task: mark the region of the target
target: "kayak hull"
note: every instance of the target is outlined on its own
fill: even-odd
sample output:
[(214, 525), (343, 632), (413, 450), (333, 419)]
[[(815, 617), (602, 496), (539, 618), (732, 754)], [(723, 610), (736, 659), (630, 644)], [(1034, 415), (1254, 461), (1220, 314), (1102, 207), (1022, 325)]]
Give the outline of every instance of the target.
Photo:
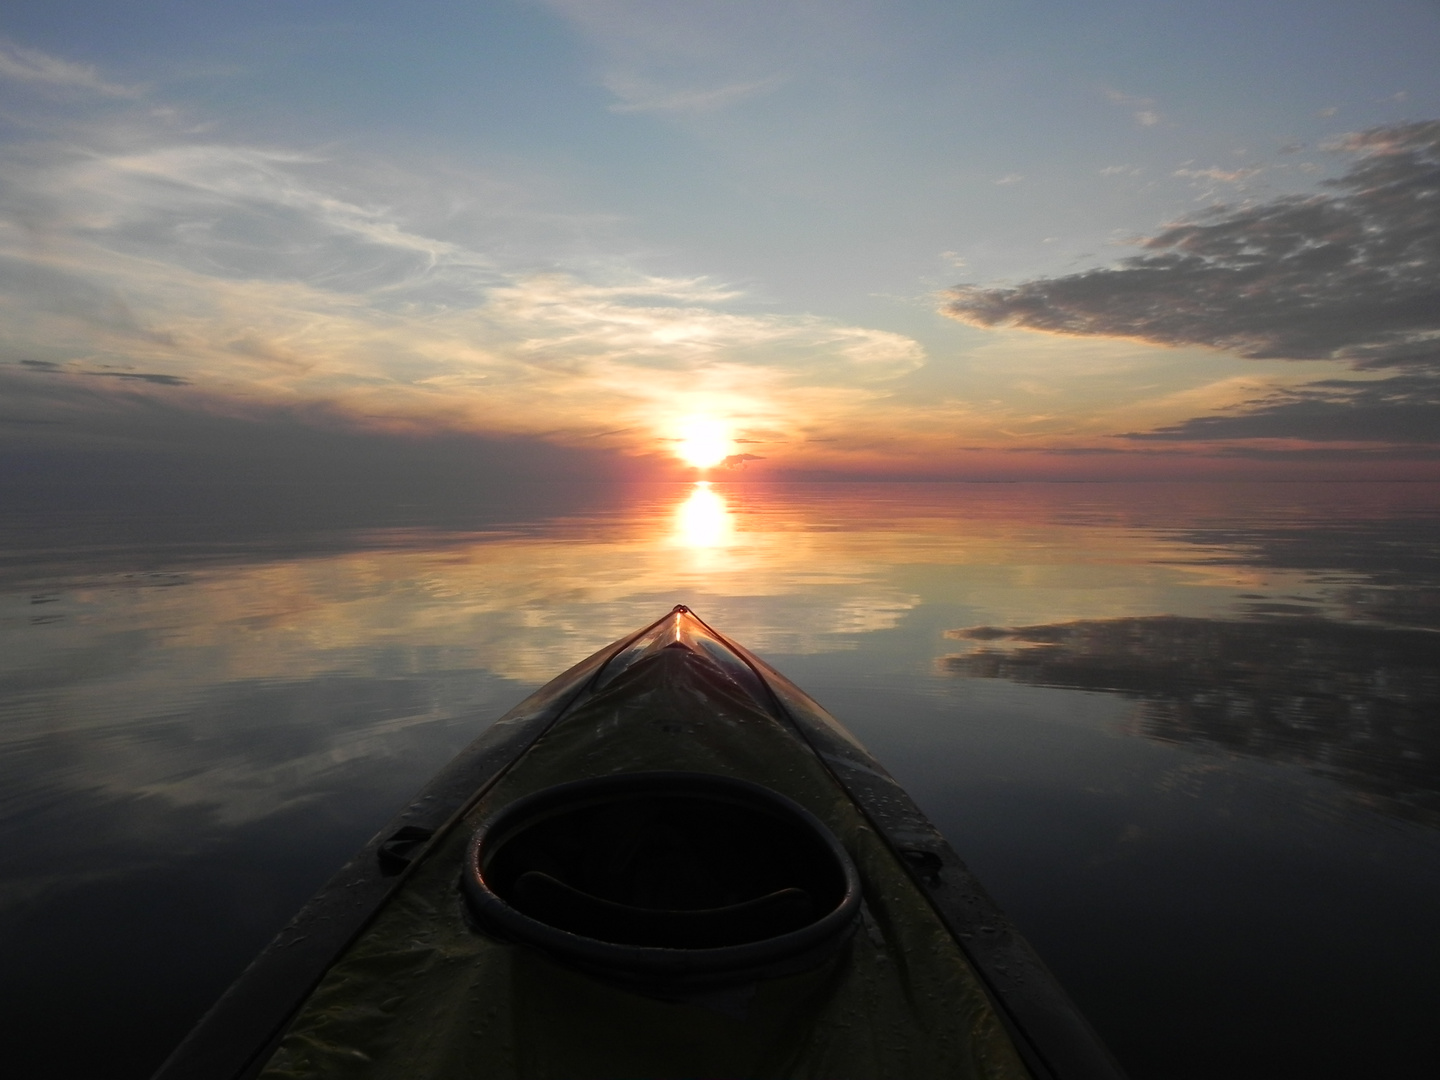
[[(508, 714), (463, 752), (298, 915), (165, 1064), (156, 1079), (317, 1076), (855, 1076), (1118, 1077), (1121, 1071), (1058, 984), (924, 815), (868, 752), (816, 703), (773, 669), (681, 608), (573, 668)], [(753, 781), (796, 801), (825, 821), (857, 863), (865, 891), (859, 931), (844, 949), (804, 970), (681, 994), (630, 987), (477, 927), (455, 883), (473, 832), (526, 796), (592, 777), (677, 769)]]

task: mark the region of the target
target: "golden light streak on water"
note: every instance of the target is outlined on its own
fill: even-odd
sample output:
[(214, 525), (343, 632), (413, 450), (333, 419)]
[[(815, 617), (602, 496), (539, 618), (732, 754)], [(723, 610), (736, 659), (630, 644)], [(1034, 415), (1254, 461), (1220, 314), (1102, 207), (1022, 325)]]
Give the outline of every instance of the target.
[(735, 541), (735, 526), (733, 517), (723, 496), (713, 488), (707, 480), (696, 483), (690, 494), (677, 508), (675, 514), (675, 537), (682, 546), (699, 549), (712, 549), (728, 547)]

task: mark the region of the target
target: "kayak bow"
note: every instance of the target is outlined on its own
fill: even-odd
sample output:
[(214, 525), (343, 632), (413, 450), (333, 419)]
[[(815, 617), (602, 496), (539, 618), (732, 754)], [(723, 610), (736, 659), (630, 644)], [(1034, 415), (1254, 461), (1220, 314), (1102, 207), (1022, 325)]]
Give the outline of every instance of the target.
[(1123, 1073), (1051, 974), (905, 792), (840, 724), (783, 676), (681, 607), (567, 671), (503, 717), (457, 757), (301, 911), (170, 1056), (155, 1080), (233, 1080), (329, 1077), (401, 1078), (748, 1077), (826, 1078), (961, 1077), (1117, 1080)]

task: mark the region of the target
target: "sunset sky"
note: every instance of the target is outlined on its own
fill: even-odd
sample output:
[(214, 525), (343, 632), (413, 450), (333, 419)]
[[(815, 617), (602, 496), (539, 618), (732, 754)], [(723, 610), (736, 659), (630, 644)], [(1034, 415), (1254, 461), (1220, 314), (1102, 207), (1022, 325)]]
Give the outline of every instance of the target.
[(470, 456), (479, 467), (595, 468), (629, 476), (693, 476), (677, 456), (700, 445), (731, 458), (712, 477), (1124, 478), (1133, 476), (1440, 477), (1440, 5), (1431, 0), (1228, 0), (1198, 5), (1156, 0), (876, 0), (471, 0), (235, 2), (11, 0), (0, 20), (0, 464), (101, 455), (308, 454), (324, 442), (413, 461)]

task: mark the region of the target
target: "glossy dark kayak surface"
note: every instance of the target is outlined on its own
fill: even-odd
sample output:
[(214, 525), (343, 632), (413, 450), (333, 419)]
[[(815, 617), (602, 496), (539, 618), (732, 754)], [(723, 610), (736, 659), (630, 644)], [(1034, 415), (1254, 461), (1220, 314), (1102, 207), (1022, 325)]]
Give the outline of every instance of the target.
[[(297, 917), (163, 1067), (158, 1077), (645, 1077), (728, 1076), (843, 1077), (1113, 1077), (1120, 1072), (1056, 983), (908, 797), (838, 723), (778, 673), (681, 608), (573, 668), (507, 715), (461, 755)], [(817, 853), (832, 836), (860, 891), (855, 899), (800, 872), (788, 889), (783, 851), (763, 881), (738, 884), (739, 870), (707, 875), (707, 866), (745, 867), (785, 832), (788, 813)], [(708, 831), (700, 810), (705, 798), (751, 822), (737, 833)], [(529, 862), (506, 873), (504, 850), (522, 851), (525, 827), (543, 839)], [(643, 879), (639, 901), (614, 892), (615, 867), (638, 860), (626, 888)], [(599, 878), (576, 863), (616, 838)], [(589, 828), (584, 841), (567, 848), (556, 830)], [(532, 915), (559, 925), (523, 941)], [(485, 900), (487, 872), (506, 896)], [(658, 887), (643, 858), (664, 869)], [(483, 854), (488, 829), (500, 855)], [(569, 795), (586, 801), (566, 816)]]

